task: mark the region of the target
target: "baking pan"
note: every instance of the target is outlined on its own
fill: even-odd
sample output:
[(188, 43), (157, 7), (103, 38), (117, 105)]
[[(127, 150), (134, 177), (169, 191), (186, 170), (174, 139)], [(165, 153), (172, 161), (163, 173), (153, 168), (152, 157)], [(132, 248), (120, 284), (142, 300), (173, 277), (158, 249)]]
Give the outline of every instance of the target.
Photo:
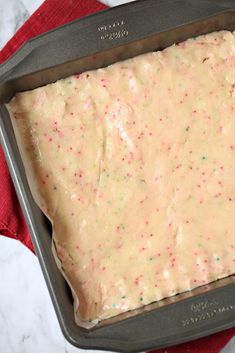
[(144, 0), (113, 8), (68, 24), (46, 33), (26, 43), (22, 48), (0, 67), (0, 134), (2, 144), (10, 171), (31, 235), (32, 240), (64, 335), (69, 342), (78, 347), (128, 352), (134, 352), (169, 346), (198, 338), (235, 326), (235, 276), (231, 276), (208, 285), (158, 302), (126, 314), (102, 322), (92, 329), (88, 330), (77, 326), (74, 320), (73, 304), (70, 290), (56, 265), (51, 249), (51, 226), (32, 198), (8, 113), (4, 105), (19, 91), (29, 90), (76, 73), (105, 66), (130, 57), (153, 50), (158, 50), (191, 37), (221, 29), (235, 30), (235, 0)]

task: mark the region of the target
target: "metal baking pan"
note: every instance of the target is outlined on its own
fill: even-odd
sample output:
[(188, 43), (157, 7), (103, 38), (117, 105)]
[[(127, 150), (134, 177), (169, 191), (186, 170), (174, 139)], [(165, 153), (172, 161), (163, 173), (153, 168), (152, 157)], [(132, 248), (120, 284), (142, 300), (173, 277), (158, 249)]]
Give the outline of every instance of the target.
[(208, 285), (161, 301), (130, 313), (121, 315), (115, 318), (103, 321), (90, 331), (75, 325), (72, 298), (69, 288), (57, 267), (51, 251), (51, 226), (32, 198), (8, 113), (4, 105), (16, 92), (32, 89), (55, 81), (72, 74), (109, 65), (113, 63), (145, 52), (162, 49), (172, 44), (194, 36), (222, 29), (235, 30), (235, 0), (144, 0), (121, 6), (78, 20), (46, 33), (26, 43), (22, 48), (0, 67), (0, 134), (2, 144), (11, 174), (31, 235), (32, 240), (64, 335), (69, 342), (78, 347), (128, 352), (142, 351), (181, 343), (201, 337), (235, 326), (235, 276), (231, 276)]

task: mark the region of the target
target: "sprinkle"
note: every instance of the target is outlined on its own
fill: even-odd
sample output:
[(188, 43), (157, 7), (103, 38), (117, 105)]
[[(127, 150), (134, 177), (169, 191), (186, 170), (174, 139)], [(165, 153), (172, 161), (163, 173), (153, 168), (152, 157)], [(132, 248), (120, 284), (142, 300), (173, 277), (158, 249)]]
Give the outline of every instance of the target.
[(209, 57), (205, 57), (202, 61), (202, 63), (207, 62), (205, 61), (209, 60)]

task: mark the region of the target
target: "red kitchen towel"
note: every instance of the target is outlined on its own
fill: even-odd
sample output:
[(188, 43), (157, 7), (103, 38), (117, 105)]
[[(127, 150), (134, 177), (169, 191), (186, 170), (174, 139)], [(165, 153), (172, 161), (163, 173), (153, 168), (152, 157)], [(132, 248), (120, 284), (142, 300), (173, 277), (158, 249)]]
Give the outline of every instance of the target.
[[(42, 5), (26, 22), (18, 31), (14, 36), (0, 52), (0, 64), (4, 61), (28, 39), (70, 21), (106, 8), (104, 5), (95, 0), (46, 0)], [(0, 145), (0, 233), (1, 234), (19, 240), (31, 250), (34, 252), (29, 233), (20, 207), (17, 198), (4, 157), (3, 152)], [(157, 350), (156, 353), (218, 353), (235, 334), (235, 328), (215, 335), (192, 342), (169, 348)]]

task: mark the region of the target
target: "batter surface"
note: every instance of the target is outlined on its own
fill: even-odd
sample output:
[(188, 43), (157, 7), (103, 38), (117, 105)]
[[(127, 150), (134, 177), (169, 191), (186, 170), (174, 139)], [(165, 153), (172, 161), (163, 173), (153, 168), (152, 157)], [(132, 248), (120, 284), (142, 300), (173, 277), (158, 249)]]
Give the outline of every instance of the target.
[(235, 272), (235, 37), (231, 32), (222, 31), (191, 39), (160, 52), (148, 53), (103, 69), (83, 73), (31, 91), (17, 94), (8, 105), (33, 194), (40, 207), (53, 223), (53, 237), (62, 269), (79, 300), (78, 317), (84, 320), (104, 319), (229, 275)]

